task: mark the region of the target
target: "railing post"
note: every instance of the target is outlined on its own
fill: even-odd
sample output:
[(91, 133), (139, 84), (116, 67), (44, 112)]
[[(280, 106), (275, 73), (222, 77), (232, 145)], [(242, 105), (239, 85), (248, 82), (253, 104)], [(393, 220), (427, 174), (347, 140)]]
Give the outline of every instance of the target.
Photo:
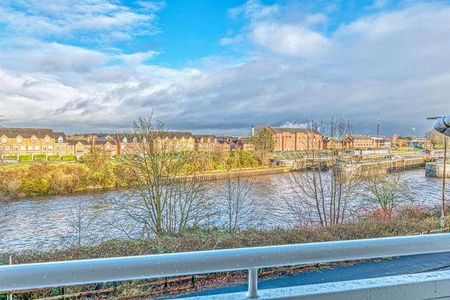
[(247, 295), (249, 299), (253, 299), (258, 298), (258, 269), (254, 268), (248, 270), (248, 295)]

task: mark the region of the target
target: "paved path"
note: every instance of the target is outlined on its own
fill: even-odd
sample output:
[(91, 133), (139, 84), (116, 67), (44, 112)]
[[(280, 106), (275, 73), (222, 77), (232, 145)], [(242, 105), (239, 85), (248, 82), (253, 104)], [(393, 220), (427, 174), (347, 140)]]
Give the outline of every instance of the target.
[[(273, 279), (262, 280), (258, 282), (259, 289), (268, 289), (320, 283), (342, 281), (398, 275), (423, 272), (450, 269), (450, 252), (435, 254), (417, 255), (393, 258), (380, 261), (371, 262), (320, 270), (287, 275)], [(248, 285), (244, 284), (214, 289), (210, 289), (199, 292), (187, 294), (179, 297), (207, 296), (206, 295), (229, 293), (246, 291)]]

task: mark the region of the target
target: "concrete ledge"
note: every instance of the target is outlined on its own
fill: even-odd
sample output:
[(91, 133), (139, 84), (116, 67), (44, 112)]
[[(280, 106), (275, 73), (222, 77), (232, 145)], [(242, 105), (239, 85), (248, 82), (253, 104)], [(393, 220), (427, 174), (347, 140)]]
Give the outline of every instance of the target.
[[(434, 272), (395, 276), (349, 281), (300, 286), (296, 287), (275, 289), (259, 290), (259, 299), (324, 299), (328, 300), (337, 299), (348, 299), (352, 300), (363, 299), (406, 299), (410, 300), (417, 299), (450, 299), (450, 271)], [(246, 292), (237, 293), (188, 298), (184, 299), (206, 299), (223, 300), (246, 299)]]

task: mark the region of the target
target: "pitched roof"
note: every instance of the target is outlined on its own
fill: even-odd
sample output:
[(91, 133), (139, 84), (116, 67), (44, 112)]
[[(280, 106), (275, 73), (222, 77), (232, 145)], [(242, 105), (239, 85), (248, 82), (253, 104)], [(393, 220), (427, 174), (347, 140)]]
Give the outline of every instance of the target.
[(105, 145), (106, 143), (110, 143), (112, 145), (116, 145), (116, 141), (112, 139), (97, 139), (95, 142), (96, 145)]
[(4, 135), (8, 137), (9, 138), (14, 138), (20, 135), (24, 138), (29, 138), (33, 136), (33, 135), (39, 138), (43, 138), (48, 135), (50, 137), (56, 138), (60, 136), (66, 137), (64, 136), (66, 135), (62, 132), (55, 132), (54, 133), (52, 129), (44, 128), (0, 128), (0, 136)]
[(217, 137), (213, 135), (194, 135), (194, 138), (197, 140), (199, 140), (203, 138), (204, 139), (214, 139)]
[(74, 139), (70, 139), (72, 140), (68, 140), (68, 145), (76, 145), (77, 143), (81, 143), (83, 145), (90, 145), (92, 144), (88, 141), (86, 140)]
[(278, 127), (269, 127), (276, 133), (285, 133), (283, 132), (295, 133), (299, 132), (304, 133), (313, 132), (319, 134), (320, 134), (317, 130), (313, 129), (300, 128), (296, 128)]
[[(166, 138), (166, 137), (171, 139), (174, 138), (178, 138), (178, 139), (183, 137), (186, 138), (192, 138), (194, 137), (192, 133), (191, 132), (171, 131), (163, 131), (159, 132), (157, 131), (153, 131), (148, 133), (150, 134), (148, 135), (152, 135), (152, 138), (158, 138), (156, 137)], [(136, 133), (132, 133), (128, 134), (125, 134), (117, 135), (121, 141), (125, 137), (129, 140), (127, 141), (132, 141), (133, 138), (137, 138), (138, 140), (142, 138), (145, 138), (145, 135), (135, 134)]]

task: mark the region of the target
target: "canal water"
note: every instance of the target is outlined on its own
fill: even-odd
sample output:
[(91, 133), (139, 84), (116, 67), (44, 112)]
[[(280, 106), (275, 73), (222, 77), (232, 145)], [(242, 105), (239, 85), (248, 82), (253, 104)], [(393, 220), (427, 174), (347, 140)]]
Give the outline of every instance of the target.
[[(121, 201), (128, 201), (129, 192), (123, 191), (107, 191), (72, 195), (39, 197), (19, 200), (8, 205), (0, 204), (0, 253), (4, 253), (31, 250), (47, 250), (72, 246), (77, 244), (98, 243), (105, 240), (117, 238), (135, 237), (140, 236), (142, 228), (138, 227), (128, 218), (117, 218), (118, 211), (111, 208), (110, 199), (115, 199)], [(286, 195), (290, 194), (289, 174), (278, 174), (254, 177), (250, 195), (255, 206), (255, 214), (259, 217), (250, 220), (246, 226), (261, 228), (286, 227), (292, 227), (302, 223), (302, 219), (312, 213), (311, 211), (302, 211), (303, 216), (293, 215), (292, 207), (286, 207)], [(436, 178), (427, 178), (424, 174), (424, 170), (409, 170), (401, 173), (411, 191), (409, 203), (433, 207), (438, 206), (441, 200), (441, 180)], [(210, 196), (220, 199), (218, 195), (222, 185), (221, 181), (209, 183)], [(353, 209), (368, 205), (363, 201), (364, 195), (357, 195), (351, 204)], [(210, 220), (213, 225), (220, 226), (221, 222), (217, 216), (217, 220)], [(348, 217), (358, 215), (349, 212)], [(450, 200), (450, 191), (446, 194)], [(130, 229), (124, 232), (124, 228)]]

